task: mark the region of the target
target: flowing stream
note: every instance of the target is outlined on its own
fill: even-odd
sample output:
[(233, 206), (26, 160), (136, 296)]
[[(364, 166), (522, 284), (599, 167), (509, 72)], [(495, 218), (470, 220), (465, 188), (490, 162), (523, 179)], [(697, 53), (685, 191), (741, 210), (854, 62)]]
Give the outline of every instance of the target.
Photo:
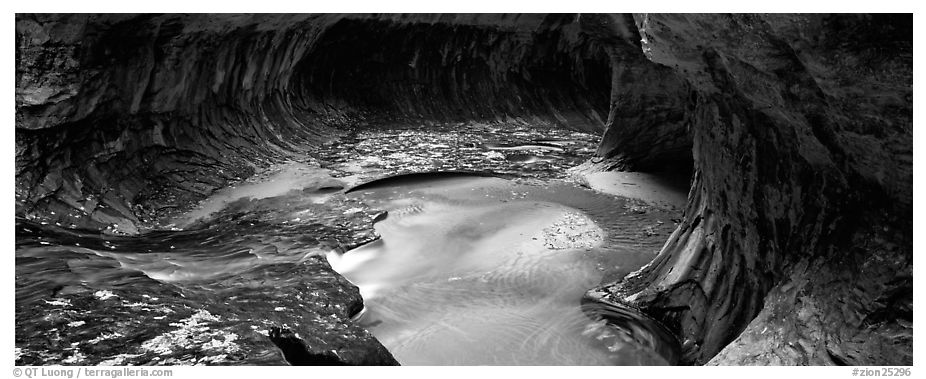
[(673, 228), (679, 213), (580, 187), (565, 175), (566, 170), (589, 157), (595, 138), (585, 134), (520, 126), (452, 125), (441, 127), (362, 129), (320, 148), (312, 157), (276, 164), (244, 182), (215, 193), (196, 207), (164, 223), (161, 228), (139, 236), (110, 236), (17, 220), (16, 259), (16, 360), (23, 364), (260, 364), (274, 354), (273, 346), (261, 338), (273, 324), (295, 324), (344, 329), (343, 323), (327, 320), (353, 313), (332, 269), (360, 288), (364, 306), (352, 322), (370, 331), (404, 365), (653, 365), (666, 363), (666, 359), (582, 307), (582, 294), (603, 280), (617, 279), (650, 261)]
[(614, 224), (605, 232), (586, 212), (597, 212), (600, 220), (607, 220), (607, 207), (619, 205), (611, 199), (567, 185), (540, 186), (518, 185), (498, 178), (457, 178), (409, 183), (365, 190), (359, 195), (364, 201), (388, 212), (388, 216), (375, 227), (382, 239), (342, 254), (328, 254), (332, 267), (359, 286), (367, 307), (359, 320), (404, 364), (476, 365), (481, 364), (521, 365), (662, 364), (664, 360), (616, 337), (608, 327), (584, 314), (579, 304), (584, 292), (602, 279), (603, 271), (624, 266), (637, 267), (646, 259), (615, 242), (627, 236)]

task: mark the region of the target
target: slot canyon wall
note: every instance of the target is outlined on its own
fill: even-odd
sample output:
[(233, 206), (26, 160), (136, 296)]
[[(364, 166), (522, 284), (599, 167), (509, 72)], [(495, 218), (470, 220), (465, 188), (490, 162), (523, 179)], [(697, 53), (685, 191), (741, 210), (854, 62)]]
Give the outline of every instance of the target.
[(673, 68), (693, 86), (694, 105), (689, 114), (695, 169), (685, 220), (652, 263), (620, 282), (590, 292), (591, 297), (632, 304), (663, 321), (682, 338), (684, 360), (690, 363), (737, 364), (912, 364), (912, 16), (908, 15), (688, 15), (636, 15), (644, 51), (651, 60)]
[(694, 170), (686, 217), (652, 264), (622, 280), (589, 291), (593, 299), (633, 306), (662, 322), (679, 335), (687, 364), (912, 364), (912, 15), (800, 15), (31, 15), (19, 14), (16, 27), (16, 217), (117, 234), (141, 234), (165, 217), (277, 160), (306, 152), (350, 126), (381, 123), (514, 122), (549, 124), (603, 134), (594, 168), (647, 171)]
[(17, 214), (65, 225), (133, 234), (159, 217), (253, 172), (257, 165), (315, 145), (351, 125), (388, 122), (427, 122), (520, 120), (537, 123), (551, 123), (600, 133), (608, 116), (611, 60), (631, 50), (638, 61), (643, 60), (629, 38), (615, 38), (610, 17), (465, 15), (19, 15), (17, 23), (17, 137), (16, 142)]

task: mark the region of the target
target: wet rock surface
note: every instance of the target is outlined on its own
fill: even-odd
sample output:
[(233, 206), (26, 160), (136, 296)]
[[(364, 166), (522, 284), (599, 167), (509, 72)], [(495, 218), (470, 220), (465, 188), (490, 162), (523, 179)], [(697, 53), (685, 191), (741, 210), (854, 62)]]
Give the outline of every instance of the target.
[[(368, 332), (348, 321), (364, 306), (357, 288), (333, 271), (323, 257), (307, 248), (319, 243), (300, 241), (303, 247), (286, 252), (287, 239), (252, 228), (253, 236), (242, 239), (227, 230), (208, 230), (169, 233), (114, 241), (105, 237), (64, 232), (54, 236), (48, 228), (23, 221), (17, 228), (16, 363), (28, 365), (66, 364), (101, 365), (360, 364), (395, 364), (390, 354)], [(334, 356), (333, 360), (291, 359), (305, 355)], [(256, 238), (273, 239), (279, 248), (252, 240)], [(289, 344), (280, 339), (279, 334), (289, 335)], [(312, 233), (304, 226), (299, 233)]]
[(520, 179), (564, 179), (568, 177), (566, 170), (590, 158), (598, 138), (592, 134), (561, 129), (553, 125), (513, 123), (497, 124), (470, 123), (464, 124), (393, 125), (352, 129), (345, 137), (320, 146), (315, 154), (329, 168), (335, 171), (335, 176), (358, 175), (361, 181), (404, 174), (435, 171), (464, 171)]
[(588, 131), (601, 131), (608, 107), (610, 63), (593, 19), (578, 19), (569, 15), (39, 15), (17, 15), (17, 215), (79, 228), (104, 229), (114, 224), (127, 233), (142, 231), (211, 193), (332, 138), (347, 126), (391, 123), (396, 120), (505, 122), (518, 119), (531, 124), (552, 124)]
[[(584, 142), (556, 150), (569, 136), (549, 127), (604, 134), (592, 161), (597, 169), (694, 172), (685, 216), (651, 265), (593, 291), (596, 299), (641, 309), (680, 337), (682, 364), (910, 364), (912, 351), (912, 19), (909, 15), (164, 15), (16, 15), (16, 122), (17, 318), (36, 325), (17, 324), (17, 362), (29, 363), (116, 359), (118, 354), (92, 354), (84, 340), (135, 342), (129, 362), (238, 362), (237, 346), (259, 362), (282, 362), (278, 349), (264, 355), (268, 342), (296, 348), (299, 362), (385, 362), (380, 346), (346, 322), (344, 312), (313, 307), (275, 319), (277, 313), (260, 314), (258, 326), (236, 306), (196, 305), (196, 289), (170, 281), (194, 271), (169, 262), (171, 246), (195, 258), (194, 240), (217, 241), (170, 224), (222, 188), (247, 184), (247, 178), (292, 161), (329, 168), (344, 181), (426, 169), (481, 167), (528, 179), (551, 175), (586, 156)], [(219, 224), (282, 230), (283, 250), (303, 258), (312, 249), (338, 249), (375, 238), (368, 230), (376, 211), (343, 202), (336, 206), (339, 219), (305, 222), (328, 190), (310, 185), (304, 199), (293, 205), (293, 196), (233, 200)], [(306, 288), (327, 288), (349, 309), (352, 287), (313, 258), (302, 261), (290, 259), (262, 275), (310, 275)], [(455, 127), (535, 129), (542, 135), (470, 143), (464, 132), (455, 134), (463, 149), (445, 149), (413, 130), (421, 125), (452, 135)], [(86, 308), (109, 302), (117, 314), (138, 315), (154, 332), (128, 325), (93, 331)], [(99, 252), (148, 249), (125, 235), (143, 235), (162, 242), (146, 259), (120, 260)], [(361, 142), (368, 137), (421, 142), (414, 148), (382, 152)], [(318, 323), (338, 332), (316, 340), (292, 320)], [(203, 337), (188, 344), (157, 343), (144, 351), (141, 341), (169, 341), (194, 331)], [(290, 306), (237, 288), (242, 299), (274, 308)], [(324, 151), (345, 148), (371, 160), (336, 160)], [(171, 313), (129, 304), (160, 304), (141, 295), (172, 300)], [(276, 220), (272, 208), (301, 206), (305, 213)], [(640, 234), (660, 240), (668, 221)], [(383, 125), (414, 125), (397, 132), (375, 131)], [(630, 203), (624, 211), (647, 213), (647, 205)], [(241, 245), (245, 237), (231, 233), (224, 242)], [(415, 161), (407, 171), (389, 159)], [(171, 280), (136, 274), (152, 269)], [(122, 290), (111, 284), (143, 287), (146, 291)], [(211, 345), (233, 352), (222, 357)], [(193, 229), (209, 231), (209, 220)]]
[(650, 266), (618, 283), (595, 290), (595, 295), (640, 306), (683, 337), (683, 360), (692, 363), (751, 364), (912, 364), (909, 312), (912, 291), (907, 276), (912, 263), (912, 32), (910, 15), (640, 15), (636, 17), (643, 40), (643, 50), (652, 61), (672, 67), (693, 86), (691, 119), (695, 172), (685, 220)]
[[(354, 185), (411, 172), (414, 180), (399, 181), (400, 186), (442, 177), (420, 173), (443, 158), (443, 170), (490, 169), (521, 184), (521, 191), (499, 193), (503, 205), (534, 195), (556, 203), (589, 196), (580, 210), (591, 213), (595, 223), (614, 231), (606, 237), (610, 248), (598, 252), (602, 260), (612, 255), (625, 257), (619, 266), (598, 267), (595, 273), (608, 277), (621, 276), (650, 260), (673, 227), (669, 220), (680, 215), (633, 201), (589, 194), (564, 179), (565, 168), (590, 155), (593, 139), (589, 134), (516, 125), (500, 127), (479, 124), (465, 127), (467, 133), (451, 132), (460, 125), (447, 125), (437, 131), (401, 126), (356, 130), (358, 137), (346, 137), (336, 143), (337, 148), (323, 148), (299, 162), (281, 163), (211, 195), (184, 214), (164, 222), (161, 230), (138, 236), (119, 236), (77, 230), (20, 219), (17, 228), (17, 359), (20, 364), (195, 364), (303, 364), (307, 365), (392, 364), (396, 361), (372, 335), (351, 319), (365, 306), (357, 287), (332, 270), (325, 257), (371, 243), (379, 237), (371, 225), (377, 220), (402, 218), (402, 213), (386, 214), (374, 204), (352, 195), (367, 190)], [(583, 216), (569, 213), (539, 234), (537, 241), (553, 251), (588, 248), (606, 236)], [(536, 164), (522, 164), (494, 156), (510, 150), (545, 158)], [(594, 330), (608, 335), (614, 346), (626, 344), (603, 323)], [(388, 180), (375, 188), (396, 185)]]

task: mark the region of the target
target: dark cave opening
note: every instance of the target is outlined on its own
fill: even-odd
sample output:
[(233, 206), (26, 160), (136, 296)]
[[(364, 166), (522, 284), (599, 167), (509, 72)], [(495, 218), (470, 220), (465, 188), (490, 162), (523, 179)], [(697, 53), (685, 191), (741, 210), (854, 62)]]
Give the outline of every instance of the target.
[(610, 60), (603, 48), (581, 35), (569, 39), (563, 30), (576, 27), (559, 20), (551, 21), (540, 30), (527, 35), (523, 31), (489, 28), (477, 25), (459, 25), (435, 23), (401, 23), (389, 20), (345, 19), (337, 22), (322, 34), (312, 50), (299, 61), (292, 80), (296, 98), (304, 109), (317, 113), (354, 111), (379, 120), (426, 120), (430, 122), (495, 121), (532, 117), (567, 128), (599, 133), (606, 118), (610, 93)]

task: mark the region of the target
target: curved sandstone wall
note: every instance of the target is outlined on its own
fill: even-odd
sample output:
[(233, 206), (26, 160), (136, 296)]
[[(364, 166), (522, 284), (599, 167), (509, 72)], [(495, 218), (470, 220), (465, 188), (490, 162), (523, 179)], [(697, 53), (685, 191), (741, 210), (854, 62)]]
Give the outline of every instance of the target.
[(908, 15), (414, 15), (16, 15), (16, 215), (77, 228), (132, 234), (274, 160), (301, 153), (353, 125), (395, 122), (524, 121), (602, 133), (598, 168), (649, 171), (694, 171), (686, 217), (653, 263), (628, 278), (590, 291), (591, 298), (633, 306), (663, 322), (682, 339), (685, 364), (912, 364), (912, 17)]
[(740, 364), (912, 364), (912, 15), (637, 15), (636, 19), (643, 39), (643, 50), (652, 61), (672, 67), (694, 87), (696, 101), (690, 113), (695, 172), (685, 219), (651, 264), (618, 283), (591, 291), (592, 297), (634, 305), (665, 322), (682, 337), (685, 360), (691, 363)]
[(600, 15), (18, 15), (17, 20), (17, 176), (17, 214), (63, 225), (133, 234), (163, 215), (253, 172), (258, 165), (317, 144), (345, 127), (362, 123), (524, 120), (595, 132), (604, 130), (610, 109), (612, 71), (622, 60), (631, 59), (634, 71), (666, 70), (642, 57), (631, 18)]

